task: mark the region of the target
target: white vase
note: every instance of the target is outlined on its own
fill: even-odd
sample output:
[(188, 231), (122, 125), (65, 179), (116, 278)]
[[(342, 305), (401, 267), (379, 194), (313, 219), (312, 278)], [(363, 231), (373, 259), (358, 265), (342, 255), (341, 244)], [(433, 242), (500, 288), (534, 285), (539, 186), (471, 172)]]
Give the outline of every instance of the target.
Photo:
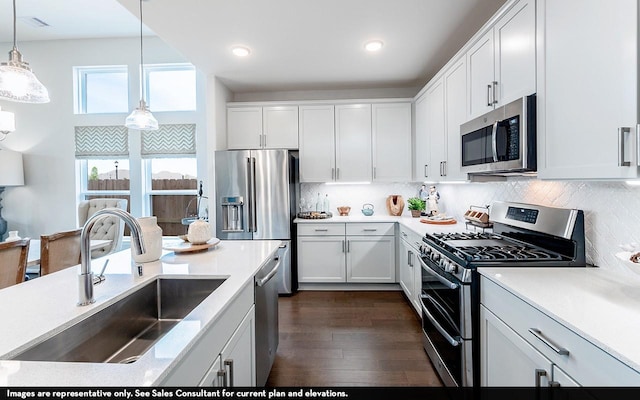
[(22, 237), (18, 236), (18, 231), (9, 231), (8, 233), (8, 237), (4, 240), (7, 242), (21, 240), (21, 238)]
[(191, 223), (188, 228), (187, 237), (188, 241), (193, 244), (203, 244), (212, 238), (212, 234), (210, 224), (203, 220), (199, 219)]
[(145, 253), (141, 254), (137, 254), (132, 244), (131, 251), (133, 260), (138, 263), (143, 263), (155, 261), (160, 258), (162, 251), (162, 229), (157, 224), (157, 217), (153, 216), (149, 217), (144, 217), (136, 218), (141, 228), (142, 241), (145, 248)]

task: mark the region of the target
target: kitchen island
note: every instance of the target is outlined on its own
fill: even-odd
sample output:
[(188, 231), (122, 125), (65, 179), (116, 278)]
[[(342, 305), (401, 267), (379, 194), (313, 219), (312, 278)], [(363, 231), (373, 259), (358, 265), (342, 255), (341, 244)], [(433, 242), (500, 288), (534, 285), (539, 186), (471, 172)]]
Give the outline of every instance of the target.
[[(176, 383), (172, 378), (196, 345), (211, 329), (215, 329), (233, 302), (250, 288), (252, 297), (254, 274), (276, 254), (280, 241), (223, 241), (207, 251), (178, 254), (164, 250), (160, 260), (142, 264), (142, 276), (138, 276), (138, 268), (132, 263), (130, 250), (124, 250), (105, 257), (93, 260), (92, 270), (97, 274), (103, 267), (105, 260), (110, 259), (105, 274), (105, 281), (94, 287), (95, 303), (84, 307), (77, 306), (79, 266), (70, 268), (7, 288), (0, 291), (0, 386), (153, 386)], [(158, 277), (189, 278), (221, 278), (225, 281), (169, 332), (159, 340), (135, 362), (128, 364), (77, 362), (50, 362), (9, 360), (14, 356), (114, 303)], [(186, 385), (192, 382), (178, 383)]]

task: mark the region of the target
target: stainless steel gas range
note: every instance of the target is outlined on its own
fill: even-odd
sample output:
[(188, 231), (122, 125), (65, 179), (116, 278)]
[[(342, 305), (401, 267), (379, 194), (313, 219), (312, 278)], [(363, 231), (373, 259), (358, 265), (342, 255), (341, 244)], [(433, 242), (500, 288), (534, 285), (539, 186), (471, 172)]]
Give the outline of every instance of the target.
[(547, 267), (586, 266), (585, 254), (584, 214), (582, 210), (557, 208), (521, 203), (494, 202), (489, 209), (494, 231), (489, 233), (472, 231), (426, 234), (421, 247), (422, 283), (421, 302), (423, 318), (424, 347), (445, 385), (470, 387), (479, 384), (480, 369), (479, 318), (480, 293), (478, 267)]

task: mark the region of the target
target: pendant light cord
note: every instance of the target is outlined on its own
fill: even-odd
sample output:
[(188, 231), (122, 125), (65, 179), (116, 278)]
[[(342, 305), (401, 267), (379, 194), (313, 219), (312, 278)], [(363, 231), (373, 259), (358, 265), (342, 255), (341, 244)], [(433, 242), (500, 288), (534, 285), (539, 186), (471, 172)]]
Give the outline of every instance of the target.
[(18, 48), (17, 47), (16, 42), (17, 44), (16, 38), (17, 34), (16, 33), (16, 0), (13, 0), (13, 48), (14, 50)]
[(143, 21), (142, 0), (140, 0), (139, 4), (140, 18), (140, 56), (141, 64), (140, 68), (141, 90), (141, 100), (144, 101), (145, 97), (144, 85), (145, 77), (144, 73), (143, 50)]

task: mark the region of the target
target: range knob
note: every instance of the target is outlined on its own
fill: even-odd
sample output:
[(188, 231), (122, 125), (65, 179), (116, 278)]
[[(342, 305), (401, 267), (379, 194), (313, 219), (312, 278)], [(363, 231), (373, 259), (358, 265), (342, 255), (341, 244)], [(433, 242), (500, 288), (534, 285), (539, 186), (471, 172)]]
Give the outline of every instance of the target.
[(444, 269), (446, 272), (455, 274), (457, 271), (457, 265), (454, 263), (450, 261), (448, 261)]
[(431, 260), (435, 262), (437, 262), (439, 261), (441, 257), (439, 253), (435, 252), (431, 252)]

